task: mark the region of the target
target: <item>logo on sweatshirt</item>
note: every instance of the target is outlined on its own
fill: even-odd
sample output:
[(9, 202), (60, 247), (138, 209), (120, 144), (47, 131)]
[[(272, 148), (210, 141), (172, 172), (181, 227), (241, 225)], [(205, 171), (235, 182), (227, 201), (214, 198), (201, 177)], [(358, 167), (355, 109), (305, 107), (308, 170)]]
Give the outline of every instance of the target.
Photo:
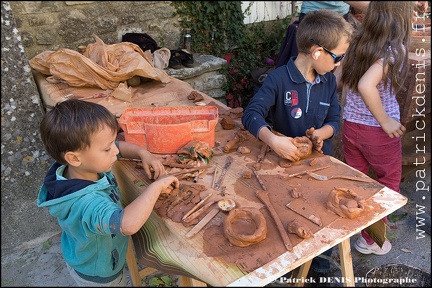
[(291, 110), (291, 115), (294, 119), (298, 119), (302, 116), (302, 112), (301, 108), (295, 108)]
[(284, 105), (290, 106), (294, 106), (298, 105), (298, 95), (296, 90), (293, 90), (285, 92), (284, 103)]

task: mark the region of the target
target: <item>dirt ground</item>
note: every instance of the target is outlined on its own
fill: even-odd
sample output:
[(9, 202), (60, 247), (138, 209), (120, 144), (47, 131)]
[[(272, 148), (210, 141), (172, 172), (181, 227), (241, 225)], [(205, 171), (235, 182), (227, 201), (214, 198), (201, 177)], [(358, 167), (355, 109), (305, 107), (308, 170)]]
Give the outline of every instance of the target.
[[(354, 272), (356, 279), (356, 287), (367, 287), (364, 281), (371, 281), (366, 278), (367, 272), (376, 267), (387, 264), (397, 264), (410, 266), (418, 268), (426, 272), (426, 276), (430, 277), (431, 263), (430, 217), (425, 217), (431, 213), (430, 204), (430, 191), (424, 193), (416, 190), (420, 180), (424, 180), (426, 187), (430, 187), (430, 165), (427, 173), (428, 179), (421, 179), (412, 174), (401, 183), (401, 193), (410, 199), (406, 205), (389, 216), (389, 223), (387, 231), (387, 237), (393, 245), (392, 250), (386, 255), (380, 256), (372, 255), (363, 255), (352, 248)], [(59, 234), (43, 239), (36, 239), (22, 247), (18, 247), (12, 254), (2, 255), (1, 266), (1, 287), (24, 286), (38, 287), (43, 286), (76, 286), (68, 273), (61, 252)], [(337, 283), (341, 276), (339, 265), (339, 254), (338, 249), (333, 249), (330, 279), (336, 282), (330, 285), (343, 287), (341, 283)], [(156, 281), (165, 274), (157, 273), (148, 277), (143, 285), (148, 286), (155, 286)], [(163, 285), (177, 287), (177, 280), (175, 276), (170, 276), (174, 282)], [(407, 277), (403, 275), (385, 275), (392, 279)], [(351, 238), (352, 247), (357, 236)], [(269, 283), (268, 287), (277, 285)]]

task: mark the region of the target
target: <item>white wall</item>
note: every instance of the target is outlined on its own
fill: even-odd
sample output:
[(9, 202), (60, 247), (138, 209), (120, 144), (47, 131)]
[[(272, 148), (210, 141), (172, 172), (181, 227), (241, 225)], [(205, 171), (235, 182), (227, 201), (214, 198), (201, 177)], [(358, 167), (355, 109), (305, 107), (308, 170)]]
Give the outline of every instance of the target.
[(249, 10), (248, 10), (243, 23), (247, 24), (264, 21), (269, 21), (278, 19), (282, 19), (293, 13), (293, 5), (298, 13), (302, 1), (242, 1), (242, 10), (245, 12), (248, 8), (250, 6)]

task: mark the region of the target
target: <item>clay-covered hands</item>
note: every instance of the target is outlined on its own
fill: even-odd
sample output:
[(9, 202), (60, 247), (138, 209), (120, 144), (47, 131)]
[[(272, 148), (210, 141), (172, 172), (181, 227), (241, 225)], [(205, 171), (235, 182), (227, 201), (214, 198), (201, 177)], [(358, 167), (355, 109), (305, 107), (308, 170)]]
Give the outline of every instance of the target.
[(273, 140), (270, 146), (273, 151), (281, 157), (290, 161), (293, 162), (299, 161), (301, 157), (301, 155), (300, 151), (294, 143), (292, 137), (288, 137), (281, 134), (279, 135), (275, 135), (272, 140)]
[(314, 149), (320, 153), (323, 153), (322, 149), (323, 145), (323, 140), (318, 134), (315, 129), (314, 127), (307, 129), (305, 133), (308, 138), (312, 141), (313, 147)]
[(161, 161), (149, 152), (148, 151), (144, 149), (140, 151), (140, 158), (142, 161), (143, 168), (146, 175), (149, 179), (151, 179), (155, 180), (162, 176), (167, 174), (163, 165)]
[(179, 182), (178, 178), (172, 175), (161, 175), (156, 181), (151, 184), (154, 185), (158, 185), (160, 190), (160, 194), (170, 194), (174, 189), (178, 189), (179, 187)]

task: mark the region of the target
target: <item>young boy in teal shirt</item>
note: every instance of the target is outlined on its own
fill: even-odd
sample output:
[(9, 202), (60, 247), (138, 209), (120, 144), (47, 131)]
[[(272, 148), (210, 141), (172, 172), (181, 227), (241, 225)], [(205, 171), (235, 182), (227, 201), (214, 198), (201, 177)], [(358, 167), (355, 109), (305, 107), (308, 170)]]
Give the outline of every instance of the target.
[[(40, 127), (41, 138), (49, 155), (54, 158), (55, 162), (48, 171), (38, 195), (37, 206), (47, 207), (50, 214), (56, 218), (62, 230), (61, 243), (63, 256), (68, 266), (71, 275), (79, 286), (126, 286), (126, 281), (124, 270), (129, 235), (136, 233), (148, 219), (158, 198), (161, 193), (169, 193), (174, 187), (179, 188), (179, 182), (176, 177), (167, 175), (161, 162), (146, 150), (133, 144), (122, 141), (117, 142), (118, 123), (116, 117), (107, 109), (99, 104), (71, 99), (57, 104), (42, 119)], [(112, 166), (119, 157), (141, 159), (146, 174), (149, 179), (156, 179), (145, 191), (126, 207), (122, 207), (121, 196), (115, 177), (111, 171)]]

